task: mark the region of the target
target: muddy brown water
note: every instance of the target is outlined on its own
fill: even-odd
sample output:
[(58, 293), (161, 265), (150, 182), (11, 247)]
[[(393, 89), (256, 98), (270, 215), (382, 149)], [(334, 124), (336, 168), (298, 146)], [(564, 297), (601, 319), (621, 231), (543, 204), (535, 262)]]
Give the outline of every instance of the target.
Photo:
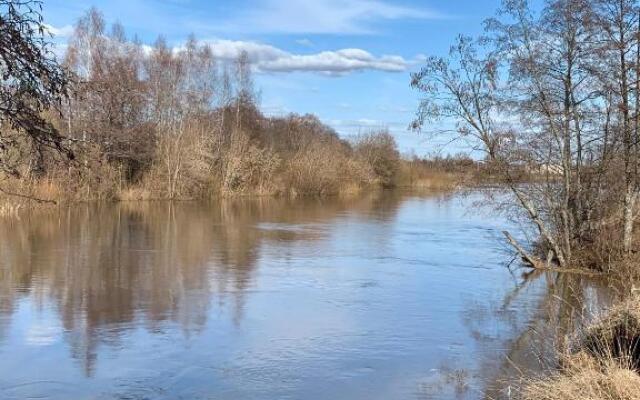
[(384, 192), (353, 199), (295, 200), (258, 199), (200, 203), (135, 203), (82, 205), (0, 223), (0, 399), (475, 399), (507, 397), (520, 371), (539, 364), (546, 350), (536, 344), (554, 332), (571, 329), (567, 310), (597, 308), (599, 286), (545, 275), (526, 279), (506, 268), (513, 257), (501, 240), (500, 231), (514, 228), (507, 220), (485, 209), (469, 208), (481, 195), (421, 194)]

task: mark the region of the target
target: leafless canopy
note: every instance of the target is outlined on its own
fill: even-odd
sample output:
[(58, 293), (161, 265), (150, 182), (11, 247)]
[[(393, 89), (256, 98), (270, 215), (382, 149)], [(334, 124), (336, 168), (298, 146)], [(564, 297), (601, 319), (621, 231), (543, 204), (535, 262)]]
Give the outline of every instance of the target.
[(413, 127), (427, 131), (434, 131), (431, 124), (437, 121), (437, 126), (455, 125), (452, 129), (436, 131), (449, 137), (467, 139), (486, 154), (486, 162), (493, 164), (512, 194), (514, 205), (538, 231), (541, 261), (554, 262), (563, 267), (590, 259), (592, 266), (605, 269), (611, 259), (634, 253), (634, 226), (640, 182), (640, 10), (633, 0), (548, 0), (540, 12), (534, 11), (525, 0), (505, 0), (497, 15), (485, 22), (486, 33), (480, 38), (459, 37), (447, 57), (430, 57), (421, 71), (413, 75), (412, 85), (424, 95)]

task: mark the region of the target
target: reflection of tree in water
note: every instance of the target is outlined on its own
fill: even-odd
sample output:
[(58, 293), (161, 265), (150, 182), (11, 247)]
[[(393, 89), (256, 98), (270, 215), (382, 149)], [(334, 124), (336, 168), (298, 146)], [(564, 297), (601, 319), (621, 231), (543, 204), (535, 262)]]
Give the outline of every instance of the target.
[(394, 199), (395, 206), (372, 195), (358, 200), (296, 201), (265, 199), (224, 201), (210, 204), (186, 203), (135, 203), (83, 205), (19, 221), (5, 221), (0, 229), (0, 251), (3, 255), (0, 266), (0, 341), (21, 296), (27, 296), (39, 306), (52, 304), (58, 312), (74, 357), (81, 360), (88, 375), (92, 374), (99, 344), (105, 343), (117, 346), (127, 331), (135, 329), (135, 322), (140, 322), (152, 332), (160, 331), (165, 322), (179, 324), (187, 335), (203, 330), (211, 303), (227, 308), (226, 301), (232, 299), (230, 307), (234, 323), (241, 323), (247, 290), (252, 284), (260, 256), (261, 246), (273, 240), (283, 243), (323, 239), (322, 231), (265, 231), (257, 228), (262, 221), (283, 224), (327, 223), (345, 210), (368, 213), (379, 207), (397, 209), (400, 199)]
[(509, 393), (514, 395), (523, 378), (545, 373), (557, 366), (556, 350), (566, 345), (565, 338), (574, 334), (582, 324), (605, 306), (609, 301), (606, 285), (594, 279), (579, 275), (536, 272), (517, 284), (515, 288), (505, 296), (501, 303), (488, 305), (473, 301), (464, 315), (465, 323), (469, 328), (480, 350), (476, 378), (487, 399), (509, 398)]

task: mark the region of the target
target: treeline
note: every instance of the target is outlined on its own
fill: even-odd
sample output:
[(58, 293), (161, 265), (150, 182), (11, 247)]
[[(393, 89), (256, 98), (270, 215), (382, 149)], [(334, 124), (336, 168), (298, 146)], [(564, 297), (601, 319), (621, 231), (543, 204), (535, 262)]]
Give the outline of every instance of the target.
[(191, 37), (181, 48), (173, 48), (160, 36), (153, 46), (143, 45), (136, 37), (130, 38), (119, 23), (107, 28), (101, 13), (93, 8), (78, 21), (69, 42), (63, 66), (72, 78), (70, 96), (62, 103), (61, 114), (51, 113), (47, 117), (64, 139), (63, 144), (75, 158), (70, 162), (60, 163), (60, 151), (28, 149), (28, 142), (14, 150), (11, 167), (21, 191), (37, 198), (82, 200), (93, 199), (176, 199), (199, 198), (215, 195), (263, 194), (300, 195), (324, 195), (356, 191), (369, 186), (393, 187), (397, 184), (401, 160), (394, 137), (384, 131), (364, 134), (351, 141), (345, 141), (313, 115), (291, 115), (279, 118), (268, 118), (260, 112), (249, 57), (243, 52), (233, 61), (216, 59), (210, 46)]
[(73, 161), (61, 163), (59, 149), (34, 145), (16, 129), (12, 137), (16, 144), (3, 159), (5, 175), (11, 177), (12, 191), (43, 199), (169, 199), (206, 197), (215, 194), (252, 194), (323, 195), (355, 190), (372, 185), (387, 187), (395, 185), (400, 159), (394, 138), (387, 132), (369, 133), (349, 142), (339, 138), (336, 132), (311, 115), (268, 118), (260, 112), (248, 55), (242, 52), (233, 62), (215, 59), (211, 47), (191, 37), (182, 48), (171, 48), (161, 36), (152, 47), (144, 45), (137, 39), (128, 37), (121, 25), (117, 24), (108, 29), (100, 13), (93, 8), (77, 22), (74, 33), (69, 41), (63, 67), (71, 75), (70, 94), (61, 105), (61, 113), (49, 112), (47, 119), (63, 137), (61, 144), (73, 157)]

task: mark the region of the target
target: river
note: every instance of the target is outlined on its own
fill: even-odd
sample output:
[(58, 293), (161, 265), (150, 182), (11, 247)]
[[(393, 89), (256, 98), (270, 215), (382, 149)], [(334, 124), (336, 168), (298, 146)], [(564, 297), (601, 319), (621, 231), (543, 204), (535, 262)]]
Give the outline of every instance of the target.
[[(538, 364), (544, 351), (536, 352), (538, 339), (549, 337), (550, 320), (554, 330), (563, 329), (562, 307), (575, 299), (574, 308), (596, 307), (580, 301), (583, 293), (599, 289), (583, 282), (562, 284), (548, 275), (526, 278), (512, 261), (513, 255), (502, 240), (501, 231), (515, 226), (489, 209), (471, 206), (482, 199), (482, 194), (422, 194), (383, 192), (352, 199), (238, 199), (212, 202), (83, 204), (0, 223), (0, 398), (5, 399), (411, 399), (475, 399), (507, 397), (516, 371)], [(553, 302), (570, 287), (569, 301)]]

